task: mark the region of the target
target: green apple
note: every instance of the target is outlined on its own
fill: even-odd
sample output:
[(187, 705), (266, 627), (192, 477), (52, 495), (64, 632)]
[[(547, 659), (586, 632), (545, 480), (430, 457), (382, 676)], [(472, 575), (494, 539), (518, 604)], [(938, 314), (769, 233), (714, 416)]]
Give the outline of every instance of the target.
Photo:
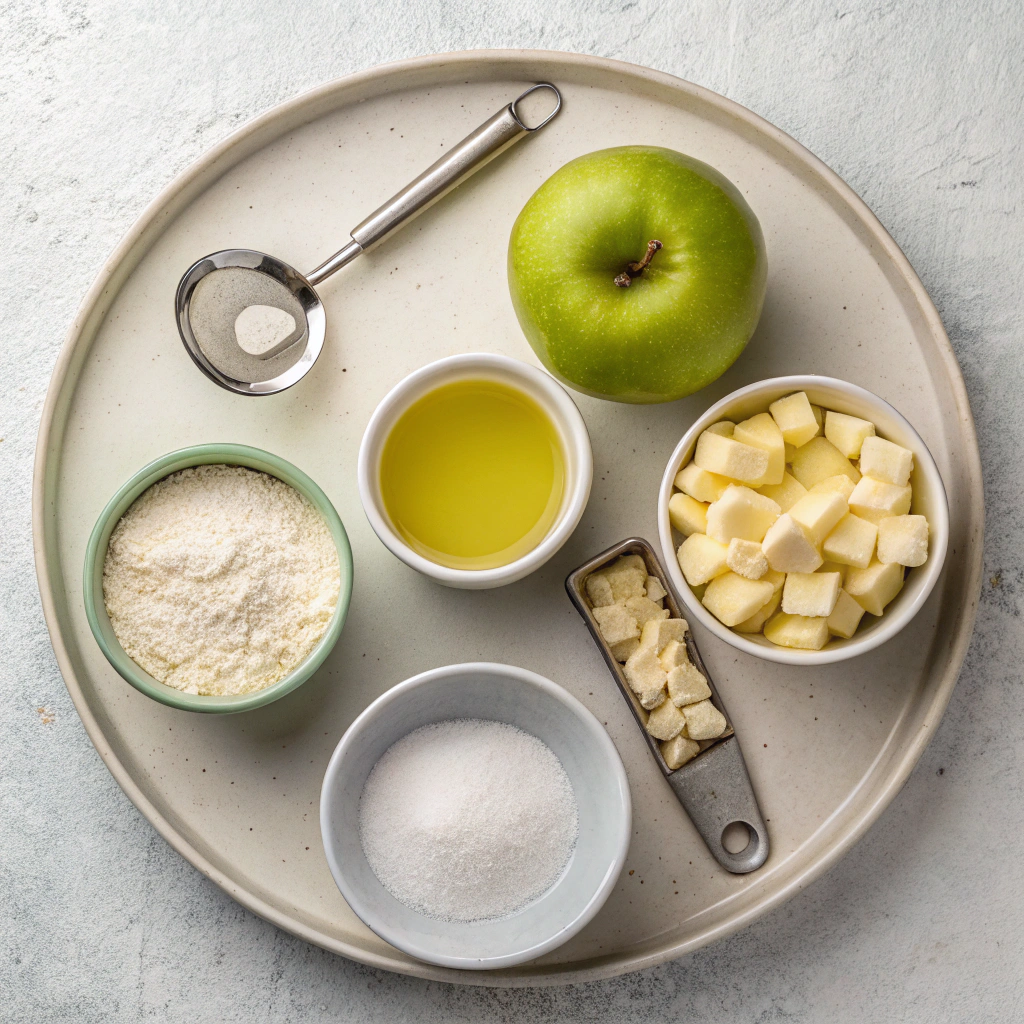
[(767, 273), (764, 241), (757, 219), (737, 188), (714, 168), (682, 153), (659, 147), (627, 146), (594, 152), (571, 161), (550, 177), (528, 201), (513, 226), (507, 257), (511, 299), (523, 331), (542, 362), (558, 378), (580, 392), (623, 402), (648, 403), (669, 401), (688, 395), (714, 381), (735, 361), (754, 332), (763, 306)]

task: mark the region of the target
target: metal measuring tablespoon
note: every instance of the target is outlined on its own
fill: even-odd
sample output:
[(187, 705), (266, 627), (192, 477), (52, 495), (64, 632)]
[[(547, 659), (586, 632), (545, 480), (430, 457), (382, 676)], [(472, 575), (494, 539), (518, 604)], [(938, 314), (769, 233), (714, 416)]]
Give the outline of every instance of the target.
[[(211, 380), (228, 390), (242, 395), (270, 395), (294, 385), (311, 369), (323, 346), (326, 323), (325, 311), (314, 287), (361, 254), (375, 247), (509, 146), (548, 124), (561, 109), (561, 95), (555, 86), (547, 82), (533, 85), (458, 144), (351, 231), (351, 241), (306, 276), (276, 257), (248, 249), (228, 249), (205, 256), (194, 264), (181, 279), (176, 294), (176, 315), (180, 336), (191, 358)], [(242, 312), (260, 314), (267, 306), (274, 322), (295, 324), (290, 333), (261, 350), (243, 349), (236, 335), (236, 320)], [(531, 126), (520, 106), (527, 96), (544, 89), (554, 95), (555, 106), (540, 122)], [(216, 351), (218, 366), (210, 353)]]

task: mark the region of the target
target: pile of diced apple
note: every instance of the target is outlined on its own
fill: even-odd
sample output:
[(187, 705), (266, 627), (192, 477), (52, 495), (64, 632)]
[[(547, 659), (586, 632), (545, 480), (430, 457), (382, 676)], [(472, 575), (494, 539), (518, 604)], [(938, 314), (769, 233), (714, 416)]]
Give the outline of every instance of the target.
[(745, 634), (763, 633), (768, 640), (783, 647), (819, 650), (833, 637), (849, 639), (856, 633), (865, 612), (878, 617), (902, 589), (906, 567), (920, 566), (927, 560), (929, 528), (925, 516), (911, 514), (913, 452), (876, 435), (875, 425), (867, 420), (814, 406), (803, 391), (773, 402), (768, 410), (736, 424), (722, 420), (700, 434), (693, 459), (678, 472), (668, 510), (673, 528), (685, 537), (676, 554), (684, 576), (705, 607), (728, 627)]
[(702, 750), (699, 742), (718, 738), (727, 728), (727, 720), (712, 702), (708, 682), (690, 660), (685, 643), (686, 620), (669, 618), (670, 611), (662, 605), (666, 592), (660, 580), (648, 574), (642, 557), (628, 554), (587, 577), (585, 585), (599, 629), (617, 661), (624, 664), (624, 676), (647, 715), (646, 730), (660, 742), (660, 749), (669, 769), (676, 770)]

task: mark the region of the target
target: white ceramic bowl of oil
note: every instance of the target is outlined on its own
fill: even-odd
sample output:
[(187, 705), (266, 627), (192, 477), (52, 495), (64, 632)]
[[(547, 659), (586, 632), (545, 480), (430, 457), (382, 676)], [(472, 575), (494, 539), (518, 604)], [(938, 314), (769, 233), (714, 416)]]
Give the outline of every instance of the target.
[[(736, 649), (773, 662), (794, 665), (818, 665), (845, 660), (874, 649), (900, 632), (921, 609), (939, 578), (945, 558), (949, 532), (949, 515), (946, 493), (937, 466), (922, 438), (908, 421), (886, 401), (863, 388), (843, 380), (815, 375), (796, 375), (763, 380), (733, 392), (711, 407), (686, 431), (669, 460), (661, 484), (658, 502), (658, 524), (664, 563), (689, 616)], [(705, 608), (684, 579), (675, 552), (683, 539), (671, 526), (668, 508), (676, 475), (693, 457), (698, 437), (707, 427), (721, 420), (739, 421), (765, 411), (773, 401), (798, 391), (804, 391), (813, 405), (862, 418), (875, 424), (878, 435), (914, 452), (914, 468), (910, 480), (913, 490), (911, 513), (924, 515), (928, 519), (930, 535), (928, 560), (921, 566), (910, 570), (902, 589), (881, 616), (863, 625), (849, 640), (832, 637), (820, 651), (793, 649), (775, 645), (760, 634), (739, 634), (723, 624)]]
[[(631, 797), (623, 764), (605, 729), (589, 710), (560, 686), (526, 669), (491, 663), (471, 663), (434, 669), (404, 681), (378, 698), (349, 727), (330, 760), (321, 792), (320, 813), (324, 849), (332, 875), (351, 909), (380, 937), (418, 960), (454, 968), (480, 970), (504, 968), (536, 958), (568, 941), (596, 915), (610, 894), (625, 863), (632, 827)], [(545, 743), (558, 757), (572, 785), (578, 811), (579, 830), (575, 847), (562, 874), (545, 893), (507, 917), (480, 921), (444, 921), (422, 915), (399, 902), (378, 880), (365, 856), (359, 833), (359, 802), (366, 780), (378, 760), (395, 742), (424, 725), (465, 718), (503, 722), (519, 728)]]
[[(577, 525), (589, 499), (593, 475), (593, 459), (589, 435), (581, 413), (564, 388), (547, 373), (517, 360), (494, 354), (464, 354), (445, 358), (424, 366), (402, 380), (381, 401), (367, 425), (360, 447), (357, 476), (360, 497), (371, 527), (387, 548), (407, 565), (445, 585), (463, 589), (490, 589), (520, 580), (544, 564), (562, 547)], [(426, 395), (456, 381), (493, 380), (527, 396), (547, 415), (560, 441), (564, 480), (560, 504), (548, 530), (530, 550), (506, 563), (483, 569), (465, 569), (442, 564), (414, 549), (392, 522), (382, 494), (381, 463), (388, 437), (405, 412)]]

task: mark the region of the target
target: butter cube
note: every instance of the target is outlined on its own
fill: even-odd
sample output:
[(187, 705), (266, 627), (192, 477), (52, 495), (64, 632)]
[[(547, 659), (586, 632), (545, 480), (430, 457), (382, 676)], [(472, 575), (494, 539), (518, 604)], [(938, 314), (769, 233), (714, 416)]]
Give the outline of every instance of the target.
[(861, 472), (865, 475), (901, 487), (908, 484), (913, 465), (913, 454), (910, 450), (889, 441), (876, 437), (865, 440), (861, 450), (860, 460)]
[(656, 577), (648, 575), (645, 582), (646, 595), (651, 601), (659, 602), (666, 596), (667, 592), (659, 579)]
[(652, 711), (648, 717), (646, 728), (649, 734), (662, 741), (669, 741), (682, 733), (687, 727), (687, 720), (680, 710), (669, 700), (665, 701)]
[(736, 424), (731, 421), (724, 420), (713, 424), (705, 429), (711, 433), (727, 437), (733, 436)]
[(860, 478), (860, 473), (850, 462), (827, 438), (819, 436), (813, 438), (806, 444), (795, 451), (791, 461), (792, 473), (801, 484), (809, 489), (818, 483), (830, 477), (841, 474), (847, 476), (856, 483)]
[(638, 638), (634, 637), (609, 645), (613, 657), (617, 662), (622, 663), (626, 662), (631, 655), (639, 648), (640, 642)]
[(807, 493), (807, 489), (789, 473), (785, 472), (781, 483), (774, 485), (766, 485), (757, 489), (759, 493), (774, 501), (779, 505), (781, 512), (786, 512), (801, 498)]
[(660, 748), (662, 756), (670, 770), (674, 771), (680, 768), (694, 758), (700, 751), (699, 744), (680, 733), (674, 739), (660, 743)]
[(649, 710), (658, 707), (666, 698), (665, 687), (668, 674), (662, 669), (655, 652), (653, 648), (640, 646), (627, 660), (623, 670), (628, 684), (639, 700), (641, 706)]
[(813, 572), (821, 565), (823, 560), (816, 546), (804, 527), (795, 521), (789, 513), (784, 513), (769, 529), (762, 543), (762, 548), (772, 569), (782, 573), (795, 572)]
[(813, 438), (818, 432), (819, 427), (809, 400), (804, 392), (797, 392), (774, 402), (769, 407), (769, 411), (782, 433), (784, 440), (798, 449)]
[(727, 564), (732, 571), (748, 579), (755, 580), (761, 579), (768, 570), (768, 562), (759, 543), (734, 537), (729, 542), (726, 559)]
[(593, 608), (593, 615), (598, 624), (601, 634), (607, 643), (616, 644), (622, 641), (640, 637), (640, 630), (636, 617), (629, 612), (620, 603), (608, 606)]
[(688, 661), (669, 670), (667, 681), (669, 700), (678, 707), (697, 702), (705, 699), (711, 696), (711, 691), (706, 679), (694, 665)]
[(685, 537), (695, 533), (705, 533), (707, 525), (707, 510), (709, 505), (698, 501), (687, 494), (678, 492), (669, 499), (669, 515), (671, 526)]
[(699, 467), (707, 471), (745, 483), (753, 483), (761, 480), (768, 468), (768, 454), (764, 450), (736, 441), (731, 438), (705, 430), (698, 439), (694, 461)]
[(813, 544), (817, 547), (821, 546), (825, 539), (849, 510), (846, 499), (836, 491), (809, 493), (792, 507), (789, 513), (793, 520), (804, 527)]
[(728, 724), (724, 716), (712, 703), (708, 698), (697, 703), (682, 707), (682, 712), (685, 718), (688, 737), (694, 740), (703, 740), (716, 738), (725, 732)]
[(906, 515), (910, 510), (912, 491), (910, 485), (902, 486), (896, 485), (865, 476), (857, 484), (849, 499), (850, 511), (862, 519), (878, 524), (883, 518)]
[(766, 622), (781, 604), (782, 591), (780, 587), (766, 604), (749, 618), (733, 627), (736, 632), (751, 634), (761, 632)]
[(828, 642), (829, 636), (826, 618), (790, 615), (780, 611), (765, 624), (764, 631), (765, 637), (777, 645), (796, 649), (819, 650)]
[(681, 665), (690, 664), (685, 644), (682, 640), (670, 640), (661, 651), (658, 656), (662, 668), (668, 673), (674, 668)]
[(749, 618), (769, 600), (774, 592), (774, 587), (770, 582), (761, 580), (752, 581), (730, 571), (712, 580), (704, 593), (702, 604), (725, 625), (731, 627)]
[(680, 546), (677, 552), (677, 559), (684, 576), (691, 588), (705, 583), (717, 576), (728, 571), (727, 558), (727, 546), (702, 534), (692, 534)]
[(848, 459), (859, 458), (863, 441), (868, 437), (875, 435), (875, 425), (869, 421), (853, 416), (829, 410), (825, 414), (824, 436)]
[(827, 627), (831, 634), (846, 639), (851, 639), (858, 627), (861, 619), (865, 613), (864, 608), (843, 589), (841, 588), (835, 607), (827, 620)]
[(767, 413), (761, 413), (737, 424), (732, 436), (734, 440), (759, 448), (767, 452), (769, 458), (768, 467), (762, 480), (753, 486), (778, 485), (783, 482), (785, 471), (785, 444), (781, 431), (772, 417)]
[(654, 648), (656, 654), (660, 655), (670, 642), (682, 643), (689, 624), (683, 619), (664, 619), (650, 619), (644, 623), (640, 640), (641, 646)]
[(919, 515), (902, 515), (882, 519), (878, 525), (878, 561), (885, 563), (895, 563), (910, 567), (922, 565), (927, 560), (928, 550), (929, 526), (926, 517)]
[(722, 495), (731, 482), (729, 478), (705, 471), (691, 461), (676, 475), (674, 483), (676, 487), (699, 502), (707, 504), (716, 500)]
[(642, 627), (651, 619), (666, 619), (670, 614), (669, 610), (662, 607), (644, 596), (628, 598), (624, 603), (625, 610), (637, 620), (638, 625)]
[(585, 588), (593, 608), (604, 607), (614, 604), (615, 600), (610, 581), (603, 573), (593, 573), (586, 579)]
[(825, 557), (839, 563), (865, 568), (869, 565), (874, 551), (878, 529), (874, 524), (849, 512), (838, 523), (825, 539), (821, 549)]
[(782, 604), (783, 612), (790, 615), (827, 618), (835, 608), (842, 581), (839, 573), (814, 573), (788, 573), (783, 591)]
[(839, 474), (820, 481), (813, 486), (808, 493), (833, 492), (838, 492), (848, 501), (855, 485), (854, 481), (848, 476), (844, 474)]
[(781, 511), (778, 505), (770, 499), (745, 486), (730, 485), (720, 499), (708, 507), (706, 536), (722, 543), (727, 543), (734, 537), (760, 542), (769, 528), (779, 516)]
[(867, 568), (852, 568), (848, 571), (844, 588), (866, 611), (875, 616), (880, 616), (888, 604), (902, 589), (904, 581), (904, 568), (898, 563), (883, 563), (875, 558)]

